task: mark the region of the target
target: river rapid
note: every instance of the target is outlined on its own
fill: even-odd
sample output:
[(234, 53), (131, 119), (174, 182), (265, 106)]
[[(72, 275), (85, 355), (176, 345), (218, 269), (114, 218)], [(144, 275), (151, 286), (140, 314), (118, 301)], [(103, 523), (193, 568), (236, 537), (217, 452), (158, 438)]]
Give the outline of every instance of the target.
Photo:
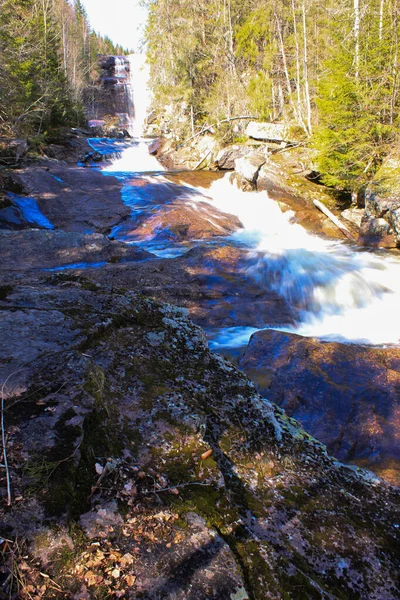
[[(334, 240), (305, 231), (292, 211), (282, 212), (278, 203), (264, 192), (244, 192), (237, 187), (231, 173), (167, 172), (147, 149), (152, 140), (140, 136), (147, 109), (148, 95), (133, 93), (135, 112), (131, 128), (132, 140), (90, 139), (92, 149), (106, 155), (102, 175), (116, 177), (122, 184), (122, 198), (132, 215), (111, 230), (110, 238), (151, 253), (157, 263), (164, 261), (167, 272), (175, 261), (187, 261), (186, 269), (198, 273), (206, 292), (197, 295), (210, 297), (198, 312), (195, 299), (190, 311), (192, 318), (206, 330), (210, 347), (237, 361), (265, 396), (274, 401), (302, 423), (307, 430), (327, 444), (329, 450), (342, 460), (366, 466), (395, 482), (400, 482), (399, 426), (400, 412), (400, 260), (397, 254), (360, 248), (348, 241)], [(131, 69), (142, 90), (146, 87), (146, 76), (137, 57), (132, 57)]]
[[(124, 203), (132, 209), (132, 221), (145, 222), (163, 208), (179, 200), (196, 211), (205, 201), (215, 209), (214, 215), (219, 211), (237, 216), (243, 227), (228, 235), (215, 236), (210, 240), (192, 239), (180, 241), (170, 236), (160, 236), (161, 218), (159, 226), (154, 225), (150, 234), (138, 240), (133, 227), (119, 226), (112, 232), (111, 237), (127, 243), (139, 245), (159, 257), (168, 258), (178, 256), (199, 245), (236, 246), (246, 255), (246, 268), (239, 274), (268, 290), (273, 290), (288, 303), (296, 324), (289, 326), (285, 323), (273, 328), (323, 340), (376, 345), (400, 344), (400, 321), (398, 314), (400, 303), (400, 259), (382, 251), (374, 252), (360, 248), (347, 242), (334, 241), (311, 234), (296, 222), (296, 216), (292, 211), (282, 212), (277, 202), (269, 198), (267, 192), (243, 192), (233, 183), (229, 173), (213, 181), (208, 188), (185, 183), (185, 174), (174, 174), (174, 184), (155, 157), (148, 153), (149, 140), (137, 138), (127, 147), (118, 140), (96, 139), (89, 140), (95, 150), (114, 157), (102, 171), (104, 175), (111, 174), (123, 182), (122, 196)], [(270, 327), (267, 321), (263, 327), (254, 328), (248, 324), (209, 332), (214, 348), (243, 346), (254, 331)], [(213, 225), (218, 226), (218, 216), (214, 216)]]

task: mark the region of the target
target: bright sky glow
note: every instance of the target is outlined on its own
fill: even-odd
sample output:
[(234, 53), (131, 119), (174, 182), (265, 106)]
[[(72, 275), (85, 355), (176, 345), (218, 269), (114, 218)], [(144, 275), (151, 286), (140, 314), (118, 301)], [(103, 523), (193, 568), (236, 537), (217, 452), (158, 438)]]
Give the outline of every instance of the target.
[(82, 0), (87, 12), (90, 24), (93, 30), (111, 38), (113, 42), (121, 45), (125, 48), (132, 49), (136, 51), (140, 50), (140, 44), (144, 29), (147, 13), (146, 8), (140, 6), (140, 0)]

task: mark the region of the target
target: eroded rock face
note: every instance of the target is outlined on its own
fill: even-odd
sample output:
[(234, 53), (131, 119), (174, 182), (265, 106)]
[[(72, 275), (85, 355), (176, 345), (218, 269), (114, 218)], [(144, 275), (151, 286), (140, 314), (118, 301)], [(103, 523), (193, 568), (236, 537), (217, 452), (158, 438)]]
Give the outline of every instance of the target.
[[(131, 292), (91, 287), (91, 283), (73, 276), (54, 275), (44, 285), (14, 286), (1, 296), (0, 304), (1, 320), (11, 317), (29, 346), (34, 339), (38, 350), (23, 357), (18, 344), (0, 348), (1, 379), (14, 372), (4, 387), (5, 413), (13, 506), (1, 508), (2, 534), (11, 541), (22, 533), (29, 544), (13, 554), (13, 565), (25, 563), (24, 576), (32, 594), (48, 585), (72, 594), (109, 595), (123, 590), (131, 597), (172, 597), (184, 600), (248, 598), (281, 600), (300, 585), (304, 597), (350, 596), (371, 600), (395, 600), (400, 594), (397, 577), (399, 568), (398, 491), (362, 471), (349, 469), (328, 456), (324, 447), (275, 406), (257, 394), (253, 385), (232, 365), (208, 350), (203, 332), (189, 321), (183, 310), (150, 301)], [(59, 336), (55, 338), (47, 326), (37, 326), (43, 318), (52, 319), (56, 313)], [(50, 524), (59, 525), (52, 553), (41, 548), (48, 545)]]
[(330, 452), (343, 461), (365, 460), (376, 464), (376, 472), (384, 472), (389, 463), (393, 462), (392, 480), (400, 482), (399, 426), (400, 422), (400, 351), (397, 347), (383, 349), (346, 344), (322, 342), (314, 339), (276, 331), (262, 331), (253, 335), (247, 348), (239, 361), (239, 366), (257, 382), (259, 389), (263, 394), (301, 422), (305, 429), (326, 444)]
[(0, 164), (7, 166), (16, 166), (27, 153), (28, 149), (28, 144), (27, 140), (15, 139), (0, 137)]
[(258, 151), (257, 153), (253, 153), (247, 157), (239, 158), (235, 160), (235, 169), (236, 173), (253, 187), (255, 187), (258, 176), (263, 164), (266, 162), (266, 156)]
[[(109, 137), (124, 137), (123, 128), (129, 128), (130, 122), (130, 117), (134, 112), (133, 100), (130, 91), (130, 63), (126, 56), (120, 56), (104, 55), (99, 57), (99, 64), (101, 71), (99, 83), (100, 87), (95, 96), (95, 100), (92, 98), (86, 100), (88, 117), (93, 122), (99, 122), (104, 119), (108, 122), (103, 129)], [(114, 126), (109, 123), (110, 117), (114, 117)]]
[(244, 157), (252, 152), (252, 148), (250, 146), (238, 145), (232, 145), (224, 148), (219, 152), (216, 158), (216, 164), (219, 169), (226, 170), (233, 170), (235, 167), (235, 161), (240, 158)]

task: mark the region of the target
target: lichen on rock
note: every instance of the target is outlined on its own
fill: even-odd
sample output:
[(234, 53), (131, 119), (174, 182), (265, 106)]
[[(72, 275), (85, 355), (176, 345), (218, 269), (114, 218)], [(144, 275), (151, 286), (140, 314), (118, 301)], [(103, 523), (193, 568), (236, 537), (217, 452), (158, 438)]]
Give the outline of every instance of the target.
[[(88, 597), (175, 598), (191, 600), (233, 598), (265, 599), (297, 598), (299, 586), (304, 597), (327, 598), (394, 599), (398, 597), (399, 537), (399, 492), (381, 480), (365, 478), (361, 470), (346, 468), (328, 455), (325, 447), (302, 430), (299, 424), (272, 403), (258, 395), (253, 384), (228, 361), (210, 352), (202, 330), (192, 324), (185, 312), (132, 293), (100, 286), (89, 290), (72, 276), (59, 281), (55, 275), (46, 285), (14, 286), (0, 301), (2, 317), (11, 312), (28, 346), (35, 338), (39, 351), (24, 357), (19, 346), (3, 348), (0, 365), (2, 381), (18, 365), (22, 373), (10, 379), (5, 388), (5, 417), (13, 498), (12, 507), (2, 507), (2, 537), (9, 539), (16, 564), (29, 563), (26, 577), (32, 593), (47, 581), (73, 596), (85, 588)], [(55, 544), (52, 556), (39, 549), (38, 539), (52, 526), (61, 527), (66, 544)], [(68, 325), (52, 340), (47, 327), (37, 328), (37, 319), (51, 309)], [(22, 555), (17, 555), (15, 538), (22, 533), (27, 541)], [(3, 551), (3, 572), (9, 573), (8, 548)]]

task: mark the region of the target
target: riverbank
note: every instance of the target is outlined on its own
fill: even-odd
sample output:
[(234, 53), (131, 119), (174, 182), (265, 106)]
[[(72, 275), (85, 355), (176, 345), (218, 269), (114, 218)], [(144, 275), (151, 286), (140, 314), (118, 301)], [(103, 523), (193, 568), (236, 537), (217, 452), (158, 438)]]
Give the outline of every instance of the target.
[[(398, 596), (399, 490), (358, 467), (347, 467), (328, 455), (326, 447), (303, 430), (299, 423), (258, 393), (252, 383), (229, 362), (209, 350), (204, 332), (188, 316), (207, 329), (252, 324), (257, 329), (267, 322), (293, 324), (293, 313), (286, 299), (245, 276), (248, 253), (242, 247), (216, 244), (242, 228), (237, 216), (221, 212), (193, 189), (193, 175), (102, 174), (89, 168), (50, 163), (28, 166), (14, 173), (27, 197), (32, 197), (51, 227), (32, 221), (0, 233), (0, 365), (3, 387), (7, 469), (2, 468), (2, 572), (5, 589), (24, 598), (30, 595), (81, 598), (174, 596), (184, 599), (293, 597), (299, 586), (306, 595), (394, 599)], [(180, 256), (164, 258), (153, 253), (161, 244), (190, 250)], [(375, 378), (378, 383), (389, 372), (395, 385), (399, 360), (394, 355), (389, 369)], [(378, 445), (380, 431), (371, 429), (367, 444)], [(199, 173), (202, 188), (210, 191), (210, 175)], [(242, 364), (254, 360), (249, 350)], [(293, 390), (292, 377), (282, 385)], [(192, 176), (190, 189), (182, 184)]]
[[(294, 210), (298, 221), (308, 230), (329, 237), (354, 239), (362, 247), (384, 248), (392, 251), (400, 248), (400, 196), (398, 188), (400, 161), (396, 148), (383, 162), (380, 168), (367, 186), (359, 194), (355, 204), (351, 195), (341, 190), (321, 185), (320, 176), (315, 167), (318, 158), (315, 150), (310, 150), (303, 140), (289, 140), (283, 133), (292, 131), (288, 125), (255, 122), (248, 125), (249, 136), (242, 135), (242, 141), (226, 145), (215, 135), (209, 131), (177, 144), (171, 139), (160, 138), (151, 145), (151, 151), (167, 169), (208, 169), (233, 172), (237, 184), (244, 190), (267, 190), (269, 195), (280, 203), (282, 210)], [(331, 212), (330, 217), (316, 213), (314, 201), (319, 202)]]

